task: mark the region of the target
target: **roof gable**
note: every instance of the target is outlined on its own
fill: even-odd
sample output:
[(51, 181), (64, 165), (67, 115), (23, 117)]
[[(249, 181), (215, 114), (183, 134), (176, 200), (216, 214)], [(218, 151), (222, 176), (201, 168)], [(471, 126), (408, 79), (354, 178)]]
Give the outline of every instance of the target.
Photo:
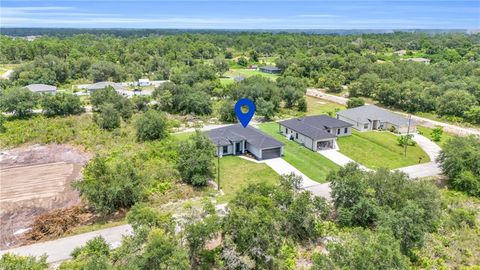
[[(336, 114), (350, 119), (360, 123), (368, 123), (374, 120), (379, 120), (382, 122), (386, 122), (397, 125), (408, 125), (408, 119), (400, 115), (374, 105), (366, 105), (358, 107), (341, 111)], [(410, 122), (413, 123), (413, 121)]]
[(260, 149), (279, 147), (283, 146), (282, 142), (278, 141), (264, 133), (259, 130), (249, 126), (245, 128), (239, 124), (234, 124), (236, 125), (232, 125), (207, 131), (206, 133), (215, 145), (222, 146), (232, 144), (235, 142), (245, 140), (250, 144)]

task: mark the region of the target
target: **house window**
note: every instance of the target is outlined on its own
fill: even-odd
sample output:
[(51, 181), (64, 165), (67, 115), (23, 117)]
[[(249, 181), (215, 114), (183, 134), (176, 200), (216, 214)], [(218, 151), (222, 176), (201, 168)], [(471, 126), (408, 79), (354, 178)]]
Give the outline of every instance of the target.
[(288, 129), (288, 128), (284, 129), (287, 131), (285, 131), (287, 135), (289, 130)]
[(368, 129), (369, 125), (370, 124), (364, 124), (364, 129)]
[(345, 134), (348, 133), (348, 128), (344, 128), (344, 132)]
[(298, 139), (298, 133), (296, 133), (295, 138)]
[(341, 134), (340, 133), (340, 129), (337, 129), (337, 135)]
[(228, 152), (228, 146), (223, 146), (222, 150), (223, 154), (227, 154)]

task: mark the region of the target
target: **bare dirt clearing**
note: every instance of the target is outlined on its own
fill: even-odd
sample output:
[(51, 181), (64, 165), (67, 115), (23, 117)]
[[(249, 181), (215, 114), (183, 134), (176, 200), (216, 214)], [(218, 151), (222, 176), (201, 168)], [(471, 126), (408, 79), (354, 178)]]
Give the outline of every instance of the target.
[(27, 231), (35, 217), (52, 210), (74, 205), (80, 202), (79, 195), (71, 186), (71, 182), (81, 177), (81, 169), (91, 156), (71, 146), (54, 144), (43, 146), (37, 145), (7, 150), (0, 152), (0, 249), (16, 246), (22, 242), (22, 233), (17, 233)]

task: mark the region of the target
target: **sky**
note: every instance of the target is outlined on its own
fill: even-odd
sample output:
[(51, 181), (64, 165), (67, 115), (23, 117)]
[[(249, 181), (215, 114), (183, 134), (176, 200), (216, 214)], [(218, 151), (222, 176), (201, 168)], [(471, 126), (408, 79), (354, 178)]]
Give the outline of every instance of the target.
[(235, 1), (204, 1), (200, 0), (190, 1), (118, 0), (101, 0), (97, 1), (85, 0), (50, 1), (36, 0), (24, 1), (0, 0), (0, 27), (44, 27), (67, 28), (165, 28), (188, 29), (480, 29), (480, 0), (455, 1), (437, 0), (396, 1), (364, 0), (271, 1), (255, 1), (251, 0)]

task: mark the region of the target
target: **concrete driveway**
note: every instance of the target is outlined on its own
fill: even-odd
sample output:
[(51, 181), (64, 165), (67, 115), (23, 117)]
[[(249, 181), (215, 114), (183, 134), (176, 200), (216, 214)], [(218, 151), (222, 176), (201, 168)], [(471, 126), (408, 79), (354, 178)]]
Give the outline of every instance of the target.
[(313, 195), (326, 198), (328, 200), (330, 200), (330, 190), (329, 183), (322, 184), (312, 180), (293, 166), (287, 162), (282, 158), (277, 158), (273, 159), (269, 159), (260, 162), (266, 164), (270, 167), (280, 175), (292, 173), (292, 172), (296, 174), (301, 176), (303, 180), (302, 185), (302, 189), (310, 191)]
[(372, 170), (356, 162), (350, 158), (344, 155), (337, 150), (335, 149), (331, 149), (329, 150), (322, 150), (318, 151), (318, 153), (340, 166), (344, 167), (347, 163), (353, 162), (359, 164), (360, 168), (366, 171), (370, 171)]
[(427, 138), (419, 134), (414, 134), (413, 139), (426, 153), (429, 157), (431, 161), (430, 162), (401, 168), (397, 169), (408, 174), (410, 178), (416, 178), (434, 176), (441, 174), (441, 170), (439, 166), (436, 161), (441, 149), (437, 144), (431, 141)]

